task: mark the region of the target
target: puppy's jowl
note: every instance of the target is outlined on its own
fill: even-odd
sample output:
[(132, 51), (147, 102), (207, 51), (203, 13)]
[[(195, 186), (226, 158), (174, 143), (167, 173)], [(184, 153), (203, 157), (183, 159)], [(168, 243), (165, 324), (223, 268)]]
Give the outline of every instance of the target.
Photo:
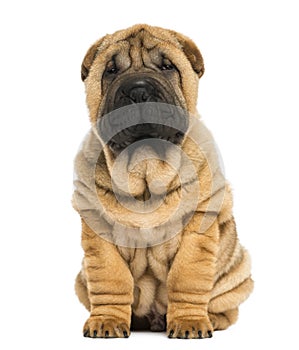
[(82, 63), (82, 79), (85, 84), (91, 127), (75, 160), (75, 189), (73, 203), (82, 220), (82, 246), (84, 250), (82, 269), (76, 278), (76, 292), (80, 300), (91, 313), (83, 328), (84, 337), (128, 337), (131, 330), (143, 328), (155, 331), (166, 331), (169, 338), (211, 338), (213, 331), (225, 329), (237, 320), (239, 306), (249, 295), (254, 287), (251, 277), (249, 255), (239, 243), (232, 211), (232, 199), (230, 189), (219, 166), (219, 158), (211, 135), (201, 122), (196, 110), (198, 81), (204, 72), (204, 64), (200, 51), (190, 39), (176, 32), (146, 25), (137, 25), (101, 38), (88, 51)]

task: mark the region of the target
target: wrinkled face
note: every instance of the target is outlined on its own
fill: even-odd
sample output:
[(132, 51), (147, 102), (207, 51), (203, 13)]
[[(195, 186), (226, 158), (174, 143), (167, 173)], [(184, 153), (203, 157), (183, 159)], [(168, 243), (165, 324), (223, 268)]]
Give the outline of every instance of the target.
[[(154, 103), (174, 105), (185, 107), (185, 102), (180, 90), (180, 79), (178, 70), (170, 60), (164, 57), (158, 50), (153, 49), (146, 52), (148, 65), (146, 63), (140, 64), (140, 68), (132, 66), (132, 61), (127, 55), (124, 61), (122, 53), (116, 54), (108, 63), (103, 75), (102, 82), (102, 86), (104, 97), (104, 101), (98, 113), (98, 131), (103, 139), (108, 134), (113, 135), (107, 143), (111, 150), (115, 155), (119, 154), (123, 149), (139, 140), (153, 138), (157, 138), (177, 144), (181, 142), (188, 126), (188, 120), (183, 113), (172, 113), (173, 125), (166, 125), (166, 119), (161, 112), (161, 106), (156, 112), (156, 120), (149, 121), (149, 118), (144, 116), (146, 107), (148, 103)], [(134, 113), (134, 120), (128, 125), (126, 120), (124, 127), (121, 128), (124, 111), (129, 109), (123, 109), (121, 108), (129, 105), (133, 105), (131, 109), (131, 114)], [(106, 113), (110, 113), (109, 118), (100, 118), (108, 114)], [(118, 133), (118, 128), (122, 129)]]
[[(130, 32), (122, 31), (102, 39), (89, 50), (82, 65), (82, 78), (86, 81), (87, 101), (90, 111), (91, 122), (96, 125), (99, 136), (104, 139), (107, 134), (112, 135), (107, 144), (112, 154), (116, 156), (128, 146), (142, 139), (157, 138), (168, 141), (179, 146), (188, 128), (188, 118), (185, 113), (172, 113), (173, 123), (163, 123), (163, 112), (159, 116), (159, 120), (146, 120), (138, 108), (138, 104), (155, 103), (177, 106), (194, 113), (196, 103), (198, 75), (203, 75), (203, 65), (201, 55), (195, 46), (190, 49), (190, 43), (187, 49), (180, 44), (173, 32), (162, 30), (153, 27), (141, 28), (136, 28)], [(135, 119), (132, 125), (122, 128), (118, 127), (123, 121), (122, 108), (130, 105), (134, 110)]]

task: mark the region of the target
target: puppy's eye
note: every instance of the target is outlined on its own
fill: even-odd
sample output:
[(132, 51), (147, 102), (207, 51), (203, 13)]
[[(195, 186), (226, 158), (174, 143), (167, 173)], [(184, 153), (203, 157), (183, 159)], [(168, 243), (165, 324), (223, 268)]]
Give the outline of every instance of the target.
[(119, 70), (118, 69), (116, 66), (115, 62), (114, 61), (110, 61), (112, 62), (109, 62), (106, 68), (105, 73), (113, 75), (118, 73)]
[(168, 70), (173, 70), (175, 69), (174, 65), (170, 63), (171, 64), (167, 64), (165, 63), (159, 68), (163, 71)]
[(162, 55), (162, 61), (160, 67), (159, 67), (161, 71), (171, 71), (176, 70), (176, 68), (174, 64), (166, 57), (163, 57)]
[(111, 74), (116, 74), (118, 71), (119, 70), (115, 67), (110, 67), (112, 68), (107, 68), (106, 71), (106, 73)]

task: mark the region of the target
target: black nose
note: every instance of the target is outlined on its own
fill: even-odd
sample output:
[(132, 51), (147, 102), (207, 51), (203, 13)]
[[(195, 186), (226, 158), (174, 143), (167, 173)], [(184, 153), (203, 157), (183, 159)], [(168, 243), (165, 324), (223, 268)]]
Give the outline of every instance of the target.
[(163, 102), (166, 100), (161, 89), (161, 88), (158, 84), (158, 82), (151, 78), (147, 77), (132, 77), (122, 82), (116, 91), (115, 96), (113, 103), (113, 110), (127, 105), (140, 103), (151, 102)]
[(131, 81), (133, 80), (126, 82), (128, 83), (123, 84), (122, 89), (123, 94), (128, 98), (134, 103), (141, 103), (150, 101), (151, 99), (152, 98), (156, 95), (154, 86), (147, 80), (145, 79), (138, 79), (140, 80)]
[(113, 81), (107, 91), (107, 96), (103, 112), (105, 114), (128, 105), (145, 103), (150, 102), (156, 102), (165, 103), (173, 105), (179, 105), (179, 102), (175, 103), (176, 95), (171, 84), (163, 78), (163, 79), (158, 75), (157, 77), (149, 73), (134, 73), (122, 74), (120, 77)]

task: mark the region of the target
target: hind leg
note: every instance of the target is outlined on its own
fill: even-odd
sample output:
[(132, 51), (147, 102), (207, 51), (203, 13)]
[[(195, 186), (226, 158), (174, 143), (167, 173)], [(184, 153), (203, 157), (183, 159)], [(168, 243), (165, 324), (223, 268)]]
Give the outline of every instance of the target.
[(213, 313), (209, 312), (208, 314), (214, 330), (224, 330), (228, 328), (228, 327), (236, 322), (238, 317), (238, 308), (234, 308), (236, 309), (229, 310), (221, 313)]
[(88, 311), (90, 311), (90, 301), (88, 295), (86, 284), (86, 281), (82, 274), (82, 271), (80, 271), (76, 278), (75, 285), (75, 291), (78, 297), (80, 302), (85, 306)]
[(222, 330), (228, 328), (232, 324), (236, 322), (238, 317), (238, 307), (243, 301), (247, 299), (253, 288), (253, 282), (250, 276), (234, 288), (228, 291), (222, 290), (226, 291), (220, 295), (221, 288), (221, 284), (215, 286), (219, 288), (215, 291), (219, 293), (218, 297), (214, 290), (215, 297), (211, 299), (208, 309), (210, 319), (213, 325), (214, 329)]

